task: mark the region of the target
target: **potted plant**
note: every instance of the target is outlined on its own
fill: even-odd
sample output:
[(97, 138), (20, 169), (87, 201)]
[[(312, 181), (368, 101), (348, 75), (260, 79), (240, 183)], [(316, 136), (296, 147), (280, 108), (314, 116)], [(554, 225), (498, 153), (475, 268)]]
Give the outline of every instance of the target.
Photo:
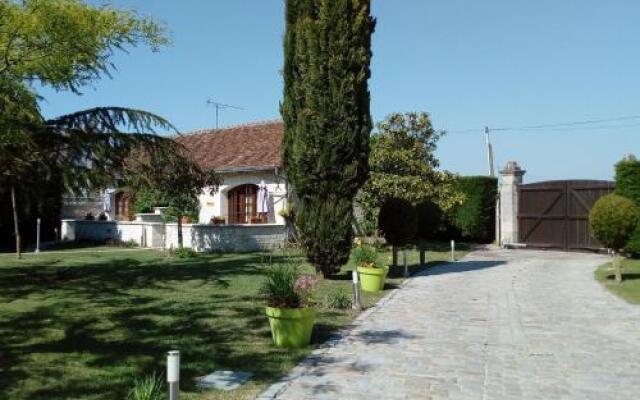
[(215, 216), (211, 218), (210, 222), (214, 225), (222, 225), (226, 222), (224, 217), (216, 216)]
[(296, 348), (303, 348), (309, 345), (315, 320), (315, 309), (312, 304), (311, 297), (316, 285), (316, 277), (309, 275), (300, 275), (297, 268), (292, 265), (275, 265), (268, 270), (264, 284), (261, 291), (267, 300), (266, 314), (269, 320), (273, 341), (277, 347)]
[(361, 287), (363, 291), (374, 292), (383, 290), (386, 277), (388, 273), (388, 267), (382, 266), (377, 263), (377, 252), (374, 247), (366, 245), (361, 245), (355, 248), (353, 256), (357, 266), (357, 271), (360, 277)]

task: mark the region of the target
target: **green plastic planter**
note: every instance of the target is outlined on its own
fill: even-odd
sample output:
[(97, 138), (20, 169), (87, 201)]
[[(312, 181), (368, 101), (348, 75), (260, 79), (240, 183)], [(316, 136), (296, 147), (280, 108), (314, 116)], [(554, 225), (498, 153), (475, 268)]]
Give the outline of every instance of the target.
[(386, 277), (388, 273), (388, 267), (375, 268), (365, 267), (358, 267), (357, 271), (360, 277), (361, 287), (363, 291), (371, 292), (375, 292), (383, 290), (385, 282)]
[(266, 315), (268, 316), (274, 344), (278, 347), (295, 348), (302, 348), (309, 345), (315, 320), (315, 309), (311, 307), (303, 308), (278, 308), (266, 307)]

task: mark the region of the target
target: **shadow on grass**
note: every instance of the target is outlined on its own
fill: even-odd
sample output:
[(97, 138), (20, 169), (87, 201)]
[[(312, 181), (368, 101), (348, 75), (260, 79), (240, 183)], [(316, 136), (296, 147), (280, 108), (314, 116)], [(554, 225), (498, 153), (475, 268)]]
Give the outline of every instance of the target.
[[(640, 279), (640, 273), (622, 273), (622, 281), (629, 281), (636, 280)], [(608, 282), (609, 281), (615, 282), (615, 275), (613, 274), (607, 274), (605, 278)]]
[[(253, 370), (256, 382), (269, 382), (282, 374), (286, 369), (305, 355), (307, 350), (292, 352), (268, 346), (270, 332), (263, 308), (255, 293), (261, 279), (263, 256), (259, 254), (246, 254), (241, 256), (219, 257), (199, 257), (191, 259), (161, 259), (145, 262), (129, 257), (77, 266), (67, 266), (55, 263), (0, 268), (0, 305), (3, 311), (0, 318), (0, 398), (25, 399), (87, 398), (98, 399), (123, 399), (135, 379), (153, 371), (163, 372), (166, 351), (177, 348), (181, 351), (183, 362), (181, 371), (184, 390), (194, 391), (194, 377), (219, 369)], [(281, 256), (272, 255), (276, 263)]]

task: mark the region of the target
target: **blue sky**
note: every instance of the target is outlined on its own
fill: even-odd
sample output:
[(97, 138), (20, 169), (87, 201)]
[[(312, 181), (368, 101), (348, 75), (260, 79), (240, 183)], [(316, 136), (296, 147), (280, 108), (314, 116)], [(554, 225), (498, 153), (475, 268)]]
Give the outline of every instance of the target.
[[(467, 0), (373, 0), (373, 12), (378, 21), (373, 41), (372, 77), (370, 84), (373, 117), (377, 121), (394, 111), (429, 111), (437, 128), (451, 131), (441, 142), (437, 153), (443, 168), (463, 174), (485, 174), (487, 169), (482, 127), (523, 126), (640, 115), (640, 2), (632, 0), (538, 0), (534, 1), (494, 0), (481, 1)], [(278, 118), (282, 87), (280, 71), (282, 64), (283, 4), (282, 0), (181, 0), (119, 0), (108, 3), (166, 22), (174, 44), (155, 55), (146, 49), (134, 49), (128, 54), (119, 54), (113, 58), (118, 68), (111, 79), (105, 78), (86, 88), (82, 96), (45, 90), (44, 114), (50, 116), (100, 105), (120, 105), (147, 109), (169, 118), (182, 132), (215, 126), (214, 109), (206, 105), (207, 98), (242, 107), (243, 110), (222, 110), (220, 124), (226, 125)], [(492, 136), (497, 166), (515, 159), (528, 171), (524, 181), (576, 178), (611, 179), (614, 163), (627, 153), (640, 154), (640, 118), (590, 126), (556, 129), (496, 131)]]

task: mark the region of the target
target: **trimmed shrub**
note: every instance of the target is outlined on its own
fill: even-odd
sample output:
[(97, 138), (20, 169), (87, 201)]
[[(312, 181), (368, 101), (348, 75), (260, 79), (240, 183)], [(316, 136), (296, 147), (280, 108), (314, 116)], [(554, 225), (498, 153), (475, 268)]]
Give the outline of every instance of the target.
[(604, 246), (617, 252), (623, 249), (634, 231), (640, 218), (640, 211), (636, 205), (628, 198), (615, 194), (611, 194), (602, 197), (597, 201), (591, 210), (589, 216), (589, 221), (594, 235)]
[[(632, 200), (636, 205), (640, 207), (640, 161), (633, 156), (630, 156), (617, 163), (615, 167), (616, 173), (615, 178), (616, 186), (615, 193), (628, 198)], [(625, 246), (625, 250), (631, 253), (640, 254), (640, 225), (639, 223), (630, 239)]]
[(424, 201), (415, 206), (418, 224), (416, 238), (420, 240), (436, 240), (441, 238), (445, 230), (444, 225), (444, 213), (438, 205), (431, 201)]
[(459, 178), (455, 185), (456, 190), (464, 194), (465, 198), (464, 202), (453, 211), (451, 222), (456, 229), (459, 230), (461, 237), (466, 240), (484, 243), (491, 243), (495, 238), (496, 201), (497, 199), (497, 178), (482, 176), (468, 176)]
[(403, 199), (393, 198), (386, 201), (381, 207), (378, 220), (378, 225), (383, 234), (386, 241), (393, 246), (401, 246), (410, 243), (416, 235), (418, 227), (416, 211), (412, 204), (408, 201)]

